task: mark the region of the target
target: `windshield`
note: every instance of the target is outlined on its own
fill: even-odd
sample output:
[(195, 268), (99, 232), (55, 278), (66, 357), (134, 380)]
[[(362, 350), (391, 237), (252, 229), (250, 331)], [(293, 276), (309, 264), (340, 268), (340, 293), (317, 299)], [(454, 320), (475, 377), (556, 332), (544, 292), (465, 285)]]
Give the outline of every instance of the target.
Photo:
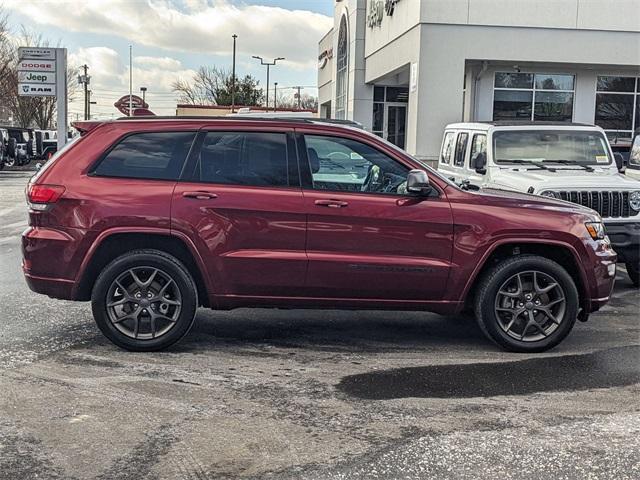
[(600, 132), (588, 131), (560, 131), (532, 130), (530, 131), (498, 131), (493, 134), (494, 150), (493, 156), (498, 164), (519, 163), (547, 163), (589, 165), (608, 165), (612, 163), (605, 137)]

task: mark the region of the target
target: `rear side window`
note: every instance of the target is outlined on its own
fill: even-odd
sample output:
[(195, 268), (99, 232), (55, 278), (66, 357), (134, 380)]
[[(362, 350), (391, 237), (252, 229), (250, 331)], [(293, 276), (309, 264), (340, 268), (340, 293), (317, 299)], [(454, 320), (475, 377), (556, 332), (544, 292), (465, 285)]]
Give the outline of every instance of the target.
[(456, 144), (455, 154), (455, 158), (454, 160), (455, 166), (463, 167), (467, 147), (468, 133), (462, 132), (458, 136)]
[(286, 133), (240, 132), (208, 132), (205, 137), (199, 155), (197, 179), (203, 182), (236, 185), (284, 187), (289, 185), (287, 155)]
[(180, 175), (183, 165), (195, 136), (195, 132), (155, 132), (153, 133), (140, 133), (129, 135), (123, 139), (111, 149), (95, 169), (94, 174), (98, 176), (170, 180), (177, 180)]
[(446, 132), (443, 143), (442, 150), (440, 158), (440, 162), (444, 164), (450, 164), (451, 162), (453, 151), (453, 143), (455, 135), (454, 132)]

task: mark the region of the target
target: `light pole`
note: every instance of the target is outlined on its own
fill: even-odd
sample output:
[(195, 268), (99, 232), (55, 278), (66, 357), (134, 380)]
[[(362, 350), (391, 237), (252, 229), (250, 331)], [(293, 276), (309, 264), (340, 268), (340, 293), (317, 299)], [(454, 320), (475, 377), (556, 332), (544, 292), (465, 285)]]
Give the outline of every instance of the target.
[(277, 88), (278, 82), (274, 82), (274, 113), (277, 109)]
[(232, 69), (231, 102), (231, 113), (235, 113), (235, 100), (236, 68), (236, 40), (239, 35), (233, 34), (233, 52)]
[(143, 107), (144, 109), (146, 95), (147, 87), (143, 87), (145, 86), (139, 88), (142, 93)]
[(259, 56), (253, 56), (251, 57), (260, 60), (261, 64), (262, 65), (267, 67), (266, 90), (266, 109), (268, 112), (269, 106), (269, 78), (270, 66), (275, 66), (276, 62), (285, 59), (284, 57), (279, 57), (274, 59), (273, 62), (265, 62), (263, 58)]

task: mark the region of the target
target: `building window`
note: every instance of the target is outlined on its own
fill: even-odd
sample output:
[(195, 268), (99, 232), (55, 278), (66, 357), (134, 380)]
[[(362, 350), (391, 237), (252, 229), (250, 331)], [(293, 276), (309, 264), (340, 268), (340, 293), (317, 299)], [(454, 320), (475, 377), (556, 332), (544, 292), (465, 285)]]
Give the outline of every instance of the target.
[(612, 142), (620, 140), (631, 140), (634, 131), (640, 127), (640, 78), (636, 77), (612, 76), (598, 76), (596, 90), (595, 124), (603, 128)]
[(347, 94), (348, 86), (348, 51), (349, 45), (347, 27), (346, 16), (343, 16), (340, 23), (339, 33), (338, 38), (337, 53), (336, 98), (336, 110), (335, 117), (338, 119), (346, 119)]
[(526, 120), (571, 122), (573, 118), (573, 104), (575, 79), (574, 75), (558, 74), (518, 73), (496, 72), (495, 76), (494, 87), (493, 120)]

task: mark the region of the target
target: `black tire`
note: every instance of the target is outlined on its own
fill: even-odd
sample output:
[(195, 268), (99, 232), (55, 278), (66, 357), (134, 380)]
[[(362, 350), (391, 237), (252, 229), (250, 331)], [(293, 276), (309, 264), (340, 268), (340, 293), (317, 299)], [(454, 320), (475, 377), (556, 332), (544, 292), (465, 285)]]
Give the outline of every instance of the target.
[[(95, 321), (104, 335), (116, 345), (126, 350), (144, 352), (162, 350), (177, 342), (187, 334), (193, 324), (198, 304), (197, 289), (192, 277), (185, 266), (176, 258), (164, 252), (150, 249), (129, 252), (119, 257), (106, 266), (97, 278), (92, 291), (92, 309)], [(148, 339), (138, 339), (138, 326), (136, 326), (136, 339), (129, 336), (121, 331), (110, 317), (115, 315), (114, 310), (108, 311), (107, 302), (116, 281), (132, 269), (143, 269), (145, 268), (156, 269), (164, 276), (168, 277), (175, 282), (181, 303), (180, 311), (176, 313), (175, 321), (167, 322), (167, 325), (173, 324), (166, 332), (154, 338)], [(137, 319), (134, 323), (139, 326), (140, 315), (136, 315)], [(133, 306), (138, 307), (138, 303)]]
[(636, 288), (640, 287), (640, 266), (636, 263), (629, 262), (625, 264), (628, 275), (633, 284)]
[[(503, 261), (490, 269), (479, 279), (479, 287), (475, 299), (475, 309), (476, 319), (483, 333), (492, 341), (509, 351), (527, 353), (543, 352), (556, 346), (569, 334), (575, 323), (579, 309), (579, 295), (574, 281), (567, 271), (557, 263), (546, 258), (535, 255), (520, 255)], [(505, 283), (518, 274), (529, 275), (534, 271), (553, 279), (561, 290), (557, 290), (564, 294), (563, 313), (560, 322), (551, 333), (538, 340), (531, 340), (525, 341), (515, 338), (506, 332), (496, 310), (498, 301), (498, 293)], [(519, 317), (518, 322), (526, 323), (526, 317)], [(524, 311), (522, 315), (528, 315), (529, 311)], [(526, 326), (523, 326), (524, 332), (528, 331)]]
[(12, 167), (15, 166), (15, 157), (7, 157), (5, 161), (5, 165), (8, 167)]

